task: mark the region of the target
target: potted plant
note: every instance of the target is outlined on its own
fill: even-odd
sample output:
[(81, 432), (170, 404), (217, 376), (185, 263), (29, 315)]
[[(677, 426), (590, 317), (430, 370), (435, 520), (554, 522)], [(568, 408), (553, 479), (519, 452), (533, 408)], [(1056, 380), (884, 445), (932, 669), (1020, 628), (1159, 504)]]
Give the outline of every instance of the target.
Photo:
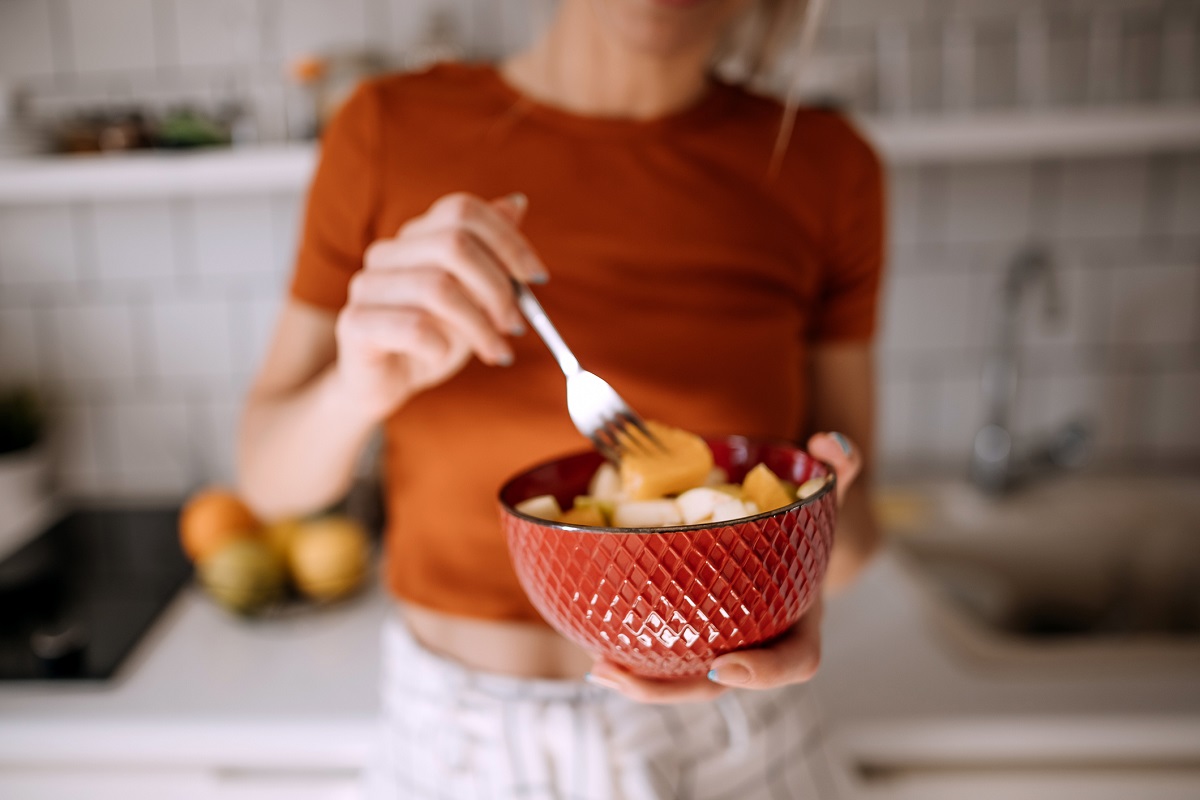
[(45, 420), (41, 405), (35, 393), (27, 388), (0, 389), (0, 558), (17, 544), (15, 540), (30, 518), (40, 507), (46, 495), (49, 457), (45, 439)]

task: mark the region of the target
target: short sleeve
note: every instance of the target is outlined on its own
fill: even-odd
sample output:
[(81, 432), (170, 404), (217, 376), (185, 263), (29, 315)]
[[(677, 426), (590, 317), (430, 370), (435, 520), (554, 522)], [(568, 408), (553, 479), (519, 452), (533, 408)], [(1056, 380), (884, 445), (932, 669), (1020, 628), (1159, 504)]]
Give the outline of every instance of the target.
[(307, 304), (332, 311), (338, 311), (346, 302), (349, 283), (354, 273), (361, 268), (364, 253), (374, 237), (375, 222), (380, 204), (381, 143), (381, 112), (378, 94), (369, 82), (358, 87), (326, 127), (321, 143), (319, 162), (309, 190), (298, 254), (290, 289), (291, 296)]
[(874, 151), (855, 133), (849, 130), (852, 140), (845, 154), (826, 242), (820, 294), (814, 312), (812, 339), (817, 342), (868, 341), (875, 335), (878, 302), (885, 248), (885, 209), (883, 168)]

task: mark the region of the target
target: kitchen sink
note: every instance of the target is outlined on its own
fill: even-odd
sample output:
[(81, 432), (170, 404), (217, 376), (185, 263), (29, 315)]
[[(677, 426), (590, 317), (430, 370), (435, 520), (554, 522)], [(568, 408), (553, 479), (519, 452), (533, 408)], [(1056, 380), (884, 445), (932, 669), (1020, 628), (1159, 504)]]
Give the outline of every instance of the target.
[(930, 620), (957, 653), (988, 664), (1062, 661), (1089, 667), (1144, 659), (1200, 660), (1200, 478), (1143, 475), (1055, 476), (1004, 497), (990, 497), (963, 481), (931, 481), (892, 486), (880, 495), (880, 512), (892, 545), (920, 591)]

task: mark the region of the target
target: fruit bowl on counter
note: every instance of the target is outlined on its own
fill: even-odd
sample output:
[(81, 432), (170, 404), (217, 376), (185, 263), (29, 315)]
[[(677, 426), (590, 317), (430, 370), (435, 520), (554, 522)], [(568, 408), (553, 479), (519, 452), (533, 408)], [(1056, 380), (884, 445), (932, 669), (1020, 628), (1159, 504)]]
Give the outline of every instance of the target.
[(183, 550), (196, 566), (198, 581), (220, 606), (241, 616), (275, 616), (333, 602), (353, 594), (367, 582), (372, 563), (370, 538), (361, 524), (346, 516), (333, 514), (263, 523), (233, 492), (213, 487), (194, 495), (184, 507), (180, 517), (180, 536)]

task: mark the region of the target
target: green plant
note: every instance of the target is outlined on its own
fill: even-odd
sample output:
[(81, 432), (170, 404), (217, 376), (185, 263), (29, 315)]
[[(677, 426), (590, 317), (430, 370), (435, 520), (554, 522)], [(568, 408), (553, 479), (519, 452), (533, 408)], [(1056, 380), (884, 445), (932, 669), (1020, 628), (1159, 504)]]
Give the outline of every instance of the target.
[(27, 388), (0, 390), (0, 455), (27, 449), (38, 442), (43, 432), (45, 421), (40, 403), (35, 393)]

